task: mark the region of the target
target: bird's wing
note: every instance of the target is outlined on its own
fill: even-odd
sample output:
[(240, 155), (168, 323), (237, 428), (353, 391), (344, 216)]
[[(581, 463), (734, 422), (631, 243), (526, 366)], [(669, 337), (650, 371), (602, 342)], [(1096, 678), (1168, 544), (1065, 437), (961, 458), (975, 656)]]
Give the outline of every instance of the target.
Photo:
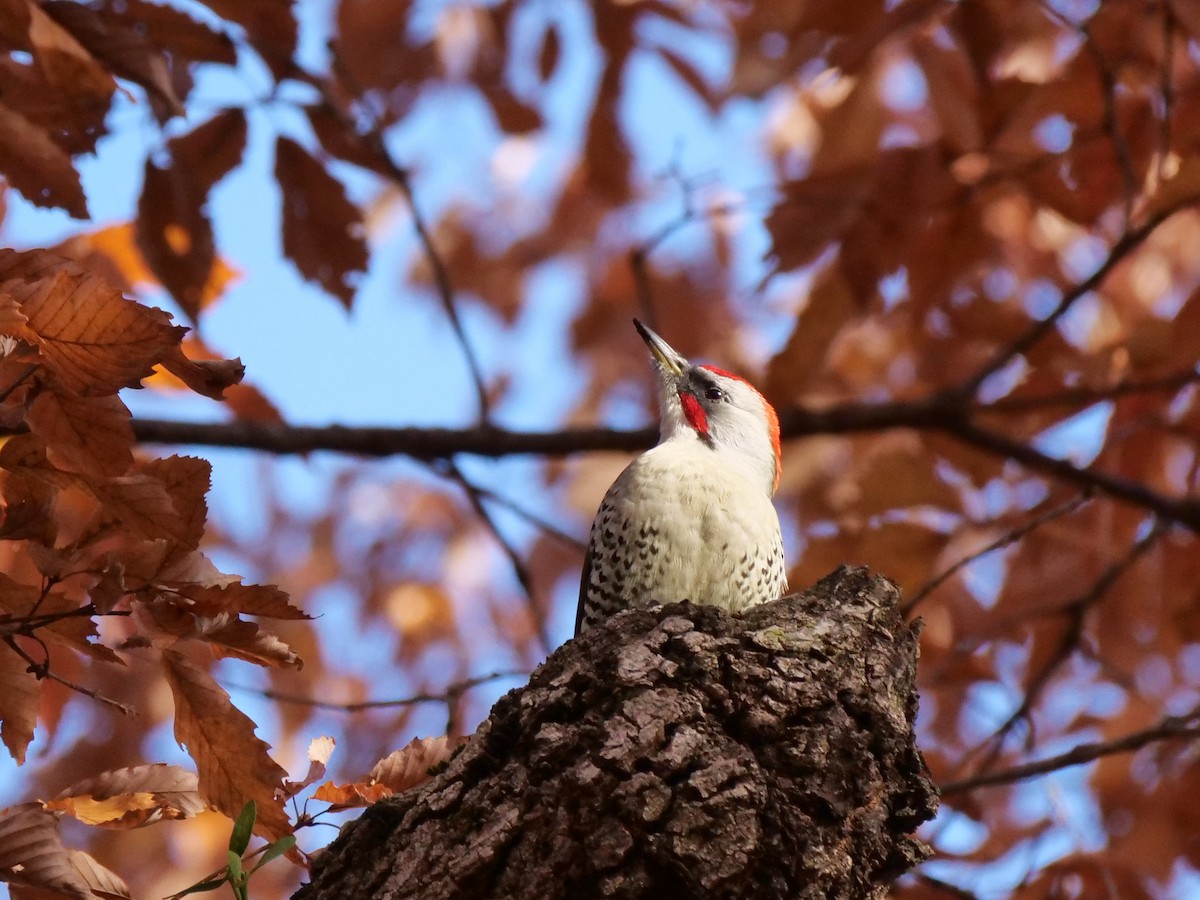
[(590, 577), (592, 554), (592, 549), (590, 541), (584, 560), (581, 578), (579, 598), (575, 623), (574, 636), (578, 637), (581, 631), (581, 627), (583, 622), (585, 600), (588, 588)]

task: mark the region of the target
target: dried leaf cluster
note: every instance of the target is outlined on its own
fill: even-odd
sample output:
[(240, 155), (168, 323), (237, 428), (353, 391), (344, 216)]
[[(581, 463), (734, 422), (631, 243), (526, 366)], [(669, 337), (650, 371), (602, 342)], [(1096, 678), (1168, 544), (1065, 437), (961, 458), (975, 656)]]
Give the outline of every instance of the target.
[[(260, 835), (275, 840), (318, 815), (405, 788), (476, 724), (508, 677), (528, 671), (569, 628), (581, 534), (623, 459), (593, 451), (644, 447), (653, 435), (602, 426), (652, 415), (642, 351), (628, 324), (636, 313), (686, 352), (753, 375), (779, 409), (787, 441), (780, 500), (797, 587), (843, 564), (864, 564), (899, 581), (924, 628), (922, 739), (945, 804), (927, 835), (938, 855), (898, 889), (898, 896), (1152, 896), (1198, 877), (1195, 738), (1200, 727), (1200, 502), (1200, 262), (1200, 15), (1193, 0), (922, 0), (790, 3), (468, 3), (432, 8), (405, 0), (337, 0), (327, 22), (286, 1), (13, 0), (0, 9), (0, 161), (9, 203), (57, 209), (80, 221), (61, 245), (0, 251), (0, 735), (27, 784), (0, 818), (0, 870), (18, 896), (31, 885), (76, 897), (123, 895), (121, 879), (58, 835), (63, 815), (91, 824), (86, 847), (140, 892), (174, 890), (223, 864), (229, 820), (253, 799)], [(332, 428), (285, 421), (277, 397), (240, 382), (242, 369), (154, 305), (201, 329), (234, 288), (236, 248), (219, 245), (213, 202), (233, 174), (274, 184), (279, 204), (257, 215), (297, 274), (352, 312), (376, 250), (401, 248), (400, 304), (444, 318), (474, 395), (439, 428)], [(192, 455), (151, 457), (138, 443), (220, 445), (255, 449), (254, 528), (208, 515), (209, 463)], [(83, 170), (112, 134), (145, 133), (140, 190), (125, 222), (91, 223)], [(514, 406), (553, 392), (545, 357), (510, 350), (534, 320), (573, 369), (562, 416), (537, 434), (506, 426)], [(170, 397), (223, 397), (229, 422), (131, 419), (128, 388), (143, 384)], [(297, 503), (273, 454), (325, 449), (412, 459), (396, 466), (310, 457), (304, 465), (322, 500)], [(330, 746), (314, 745), (308, 776), (291, 783), (258, 731), (294, 766), (315, 734), (336, 734), (342, 753), (327, 779)], [(382, 420), (405, 394), (373, 384), (364, 359), (354, 390), (379, 392)], [(158, 730), (186, 744), (190, 765), (164, 764)], [(299, 876), (266, 869), (256, 887), (286, 893)], [(254, 86), (216, 109), (206, 84)], [(177, 859), (174, 881), (140, 860)], [(311, 807), (284, 804), (326, 779)], [(361, 362), (353, 346), (329, 354)]]

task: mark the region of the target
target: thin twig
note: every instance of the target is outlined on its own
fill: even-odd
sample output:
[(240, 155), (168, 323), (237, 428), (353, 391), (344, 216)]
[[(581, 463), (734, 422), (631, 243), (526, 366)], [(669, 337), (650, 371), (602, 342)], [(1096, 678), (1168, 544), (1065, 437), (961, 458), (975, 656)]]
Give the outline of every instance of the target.
[[(415, 231), (433, 275), (439, 299), (467, 364), (475, 391), (480, 422), (487, 423), (490, 413), (486, 384), (478, 357), (467, 335), (459, 313), (454, 287), (445, 261), (437, 247), (416, 198), (410, 171), (396, 163), (386, 145), (378, 117), (373, 113), (365, 130), (357, 126), (335, 101), (327, 84), (315, 75), (303, 79), (321, 91), (326, 106), (340, 121), (349, 137), (357, 140), (381, 162), (386, 172), (401, 191), (409, 207)], [(362, 101), (364, 93), (346, 68), (335, 48), (330, 46), (331, 69), (340, 83), (363, 108), (368, 108)]]
[(1109, 564), (1088, 590), (1058, 609), (1055, 613), (1069, 617), (1067, 627), (1054, 650), (1031, 681), (1019, 706), (996, 731), (990, 740), (993, 748), (988, 759), (981, 768), (985, 770), (991, 766), (1009, 734), (1016, 725), (1027, 718), (1048, 684), (1078, 647), (1083, 636), (1086, 613), (1107, 596), (1121, 576), (1158, 542), (1164, 530), (1157, 521), (1143, 537), (1134, 542), (1123, 556)]
[(1107, 741), (1081, 744), (1064, 753), (994, 772), (984, 773), (945, 783), (939, 787), (942, 798), (965, 793), (983, 787), (1005, 785), (1091, 762), (1105, 756), (1135, 751), (1148, 744), (1171, 739), (1200, 737), (1200, 728), (1195, 724), (1200, 715), (1200, 710), (1194, 710), (1186, 715), (1165, 717), (1155, 726)]
[(1151, 511), (1168, 521), (1184, 525), (1195, 531), (1200, 530), (1200, 504), (1192, 499), (1178, 499), (1158, 493), (1141, 483), (1106, 473), (1094, 468), (1081, 468), (1068, 461), (1048, 455), (1022, 442), (963, 420), (944, 428), (945, 433), (964, 442), (1020, 463), (1033, 470), (1085, 488), (1089, 488)]
[(1073, 512), (1092, 498), (1090, 492), (1075, 497), (1069, 501), (1045, 511), (1015, 528), (1009, 530), (999, 538), (981, 549), (961, 559), (932, 579), (912, 596), (901, 608), (902, 615), (907, 616), (928, 596), (942, 584), (969, 564), (997, 550), (1016, 542), (1030, 532), (1044, 524)]
[(506, 509), (523, 519), (541, 531), (572, 548), (583, 552), (586, 548), (586, 541), (569, 533), (535, 513), (523, 507), (515, 501), (488, 488), (475, 484), (474, 488), (480, 497)]
[(972, 404), (972, 412), (991, 414), (1000, 413), (1009, 414), (1060, 406), (1082, 407), (1131, 395), (1174, 391), (1200, 381), (1200, 372), (1193, 368), (1144, 380), (1133, 380), (1102, 388), (1082, 387), (1040, 394), (1003, 397), (985, 404)]
[(1045, 318), (1039, 321), (1016, 339), (1001, 349), (976, 374), (966, 381), (960, 390), (963, 396), (973, 397), (982, 383), (1016, 357), (1025, 353), (1049, 333), (1078, 300), (1099, 287), (1113, 269), (1145, 241), (1162, 223), (1189, 204), (1180, 204), (1157, 213), (1140, 226), (1126, 231), (1114, 242), (1105, 258), (1093, 272), (1064, 293), (1054, 310)]
[(19, 644), (12, 634), (0, 634), (0, 640), (28, 664), (28, 671), (39, 680), (46, 679), (54, 681), (75, 692), (116, 709), (125, 715), (132, 715), (136, 712), (132, 707), (110, 698), (98, 692), (56, 674), (51, 670), (49, 649), (40, 638), (32, 635), (32, 640), (40, 644), (45, 654), (45, 660), (39, 663), (26, 651)]
[(529, 672), (517, 670), (497, 671), (452, 683), (440, 694), (422, 693), (398, 699), (344, 703), (322, 700), (297, 694), (232, 683), (225, 685), (230, 689), (254, 694), (273, 701), (347, 713), (355, 713), (375, 709), (382, 709), (434, 703), (445, 704), (473, 688), (489, 682), (506, 678), (525, 677)]
[(522, 558), (500, 529), (487, 509), (479, 493), (453, 461), (446, 461), (445, 466), (446, 472), (463, 490), (477, 516), (482, 520), (506, 555), (525, 596), (527, 611), (532, 621), (543, 652), (547, 653), (553, 648), (546, 628), (545, 617), (537, 602), (530, 574)]

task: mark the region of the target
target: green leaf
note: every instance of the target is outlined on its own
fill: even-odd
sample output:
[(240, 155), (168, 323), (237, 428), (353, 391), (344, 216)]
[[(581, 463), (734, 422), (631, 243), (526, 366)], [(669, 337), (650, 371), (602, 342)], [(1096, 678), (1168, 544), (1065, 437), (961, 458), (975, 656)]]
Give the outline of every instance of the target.
[(176, 896), (181, 896), (189, 894), (204, 892), (215, 890), (225, 884), (229, 879), (224, 875), (205, 881), (199, 882), (179, 892)]
[(244, 881), (247, 876), (243, 869), (242, 861), (239, 855), (232, 850), (228, 850), (228, 879), (231, 885), (235, 887)]
[(229, 844), (229, 850), (239, 858), (247, 849), (252, 833), (253, 826), (256, 818), (256, 801), (250, 800), (245, 805), (235, 821)]
[(294, 835), (287, 835), (268, 846), (264, 851), (260, 860), (250, 872), (256, 871), (270, 861), (282, 855), (292, 848), (296, 844), (296, 839)]

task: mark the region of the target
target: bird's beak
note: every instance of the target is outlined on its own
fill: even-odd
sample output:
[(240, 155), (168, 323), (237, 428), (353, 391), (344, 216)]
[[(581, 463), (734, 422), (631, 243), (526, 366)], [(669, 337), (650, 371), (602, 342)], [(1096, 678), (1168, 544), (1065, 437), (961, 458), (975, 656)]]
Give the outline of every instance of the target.
[(682, 376), (687, 368), (689, 362), (658, 335), (635, 318), (633, 322), (639, 334), (645, 342), (655, 360), (664, 370), (677, 377)]

